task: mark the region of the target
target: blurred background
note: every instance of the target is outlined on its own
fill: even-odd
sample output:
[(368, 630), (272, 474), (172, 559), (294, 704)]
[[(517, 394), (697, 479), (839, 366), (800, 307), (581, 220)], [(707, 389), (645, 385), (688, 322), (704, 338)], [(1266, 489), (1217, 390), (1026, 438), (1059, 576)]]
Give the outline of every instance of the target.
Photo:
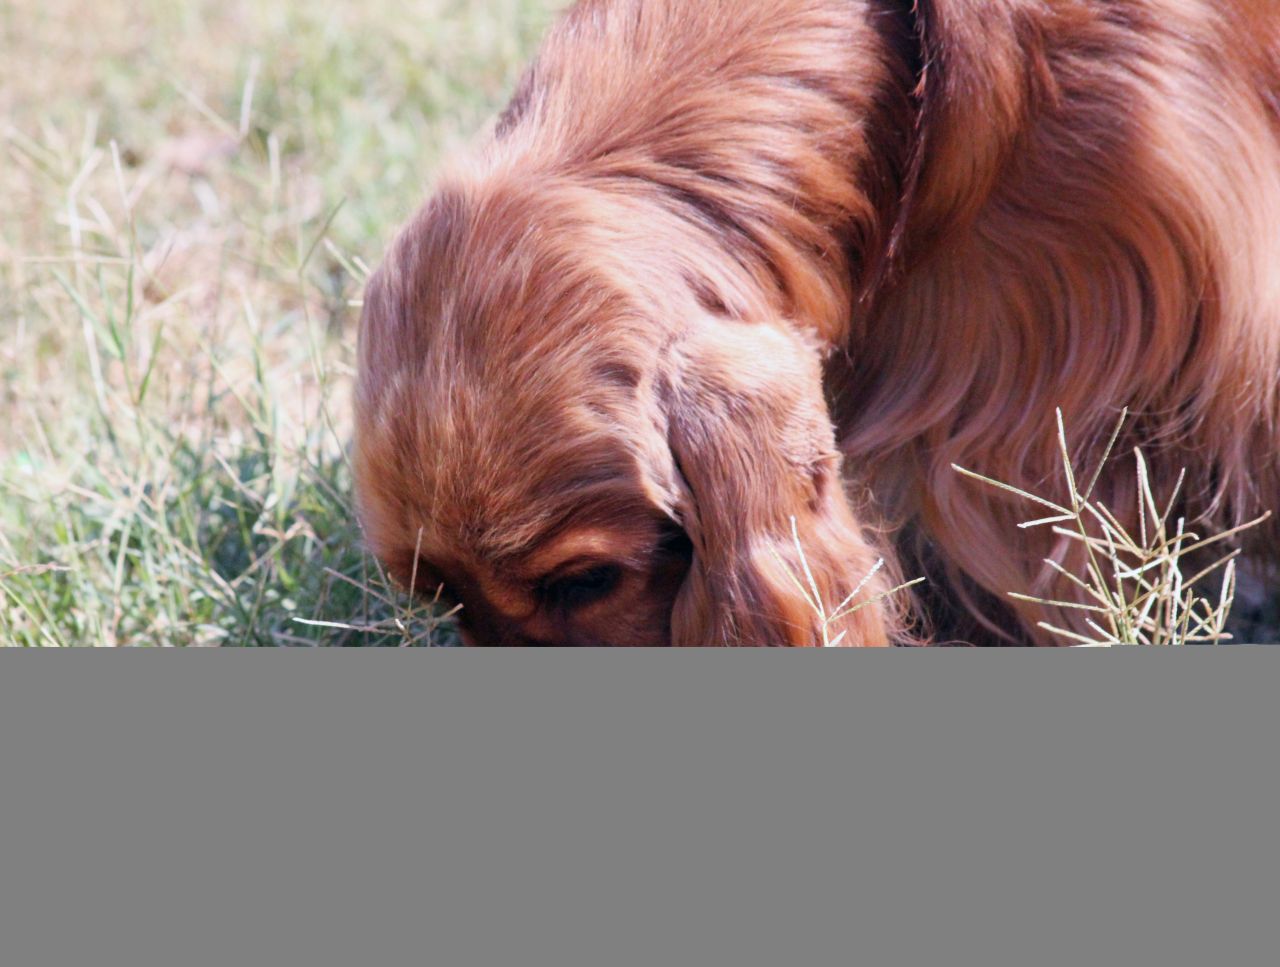
[(35, 645), (392, 645), (448, 643), (448, 629), (401, 599), (362, 552), (349, 504), (349, 394), (361, 282), (400, 223), (422, 199), (439, 156), (476, 135), (505, 98), (558, 2), (551, 0), (336, 0), (323, 4), (229, 0), (146, 0), (121, 4), (75, 0), (7, 0), (0, 4), (0, 468), (0, 642)]

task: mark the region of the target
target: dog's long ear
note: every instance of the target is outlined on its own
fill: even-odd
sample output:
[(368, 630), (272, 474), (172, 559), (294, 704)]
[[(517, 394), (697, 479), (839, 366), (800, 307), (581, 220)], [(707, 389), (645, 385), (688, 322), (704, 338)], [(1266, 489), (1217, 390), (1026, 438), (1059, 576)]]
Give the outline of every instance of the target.
[(818, 351), (794, 332), (769, 326), (727, 321), (709, 324), (673, 351), (666, 395), (668, 437), (678, 483), (677, 514), (694, 547), (693, 565), (675, 604), (672, 622), (673, 644), (688, 646), (744, 646), (887, 645), (894, 622), (891, 607), (882, 600), (841, 616), (836, 612), (880, 595), (888, 584), (883, 572), (868, 579), (879, 557), (854, 520), (841, 482), (841, 465), (823, 395)]

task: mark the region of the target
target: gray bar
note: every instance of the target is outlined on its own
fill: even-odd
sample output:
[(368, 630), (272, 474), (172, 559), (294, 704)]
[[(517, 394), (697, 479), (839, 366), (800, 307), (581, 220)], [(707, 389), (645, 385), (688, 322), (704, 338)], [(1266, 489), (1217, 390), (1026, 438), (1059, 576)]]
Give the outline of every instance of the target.
[(17, 967), (287, 965), (556, 965), (910, 965), (1274, 965), (1280, 952), (1280, 837), (1276, 831), (1279, 650), (1211, 648), (1082, 652), (575, 653), (465, 652), (0, 653), (0, 961)]

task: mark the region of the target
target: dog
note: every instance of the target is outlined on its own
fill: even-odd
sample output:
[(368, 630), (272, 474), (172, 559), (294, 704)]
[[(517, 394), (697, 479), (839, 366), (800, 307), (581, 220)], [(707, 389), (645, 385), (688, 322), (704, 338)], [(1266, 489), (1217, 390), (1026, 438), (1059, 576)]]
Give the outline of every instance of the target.
[[(551, 30), (509, 105), (479, 145), (449, 165), (367, 285), (359, 344), (354, 465), (359, 513), (370, 547), (402, 583), (456, 602), (468, 642), (500, 645), (877, 646), (961, 636), (971, 644), (1055, 644), (1042, 622), (1078, 629), (1087, 612), (1008, 598), (1010, 590), (1069, 600), (1081, 593), (1044, 561), (1070, 566), (1078, 550), (1049, 530), (1018, 530), (1029, 509), (1020, 498), (959, 476), (955, 464), (1062, 501), (1056, 411), (1069, 429), (1073, 461), (1093, 468), (1124, 407), (1130, 412), (1115, 452), (1143, 447), (1156, 493), (1168, 493), (1185, 468), (1179, 513), (1206, 526), (1231, 527), (1280, 502), (1280, 4), (1266, 0), (581, 0)], [(1132, 468), (1114, 460), (1097, 469), (1096, 495), (1132, 526), (1138, 514)], [(906, 575), (930, 578), (920, 597), (888, 593)], [(1265, 557), (1279, 544), (1274, 526), (1249, 548)]]

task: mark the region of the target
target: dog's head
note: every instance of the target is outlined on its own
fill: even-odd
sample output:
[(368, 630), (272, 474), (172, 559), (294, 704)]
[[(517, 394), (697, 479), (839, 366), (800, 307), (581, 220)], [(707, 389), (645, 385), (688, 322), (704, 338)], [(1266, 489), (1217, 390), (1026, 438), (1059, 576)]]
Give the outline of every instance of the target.
[[(403, 584), (457, 601), (464, 632), (477, 643), (575, 645), (763, 645), (885, 642), (885, 614), (878, 603), (828, 622), (876, 563), (850, 512), (822, 390), (820, 355), (813, 340), (778, 317), (731, 261), (707, 256), (710, 240), (642, 193), (585, 188), (563, 180), (489, 179), (448, 182), (400, 238), (368, 289), (361, 334), (356, 465), (360, 512), (371, 548)], [(872, 578), (856, 600), (873, 598), (883, 583)]]

